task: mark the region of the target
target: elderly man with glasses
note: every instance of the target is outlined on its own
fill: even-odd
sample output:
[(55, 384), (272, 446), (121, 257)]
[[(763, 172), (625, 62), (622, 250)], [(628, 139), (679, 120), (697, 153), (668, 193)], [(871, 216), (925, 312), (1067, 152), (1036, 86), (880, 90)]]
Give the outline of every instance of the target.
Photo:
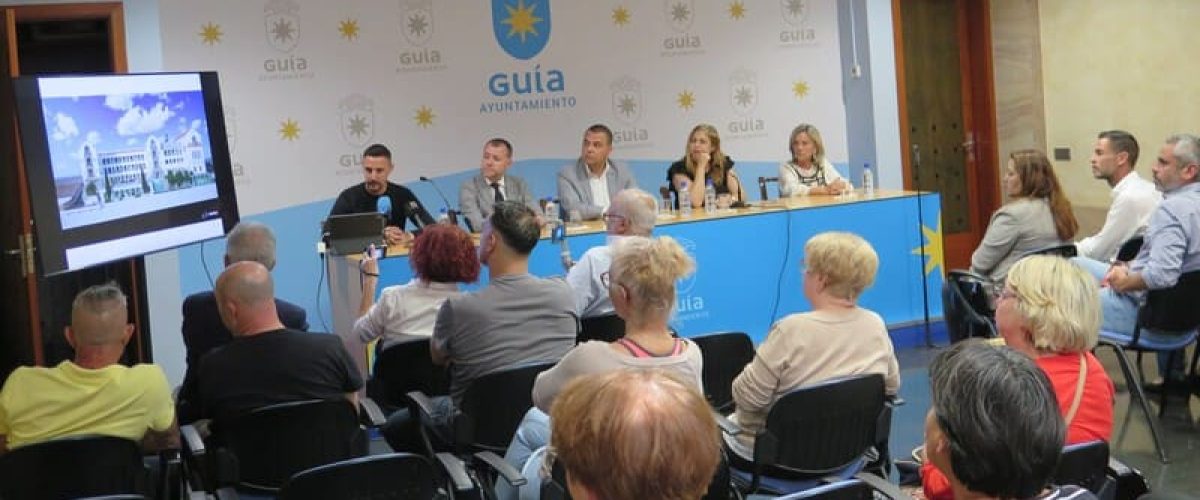
[(612, 246), (624, 236), (650, 236), (656, 223), (657, 201), (650, 194), (638, 189), (626, 189), (617, 193), (603, 216), (605, 222), (607, 235), (607, 245), (590, 248), (568, 271), (567, 280), (574, 293), (577, 314), (581, 318), (587, 318), (614, 314), (614, 309), (608, 294), (608, 287), (604, 281), (612, 260)]

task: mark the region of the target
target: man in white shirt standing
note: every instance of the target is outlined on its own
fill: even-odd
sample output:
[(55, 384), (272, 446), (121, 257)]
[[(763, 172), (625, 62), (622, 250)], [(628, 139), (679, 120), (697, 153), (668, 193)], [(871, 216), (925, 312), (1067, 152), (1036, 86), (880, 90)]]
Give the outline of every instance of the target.
[(1134, 168), (1140, 151), (1137, 141), (1130, 133), (1120, 130), (1110, 130), (1099, 133), (1091, 161), (1091, 169), (1095, 178), (1105, 180), (1112, 189), (1112, 202), (1103, 225), (1099, 232), (1078, 242), (1077, 247), (1079, 254), (1098, 261), (1107, 262), (1115, 258), (1121, 245), (1131, 238), (1144, 232), (1148, 224), (1151, 215), (1162, 199), (1162, 195), (1151, 182), (1140, 177)]
[(603, 216), (605, 221), (607, 236), (607, 245), (590, 248), (568, 272), (567, 281), (574, 293), (577, 313), (580, 318), (587, 318), (614, 314), (614, 309), (608, 294), (608, 287), (601, 275), (608, 273), (612, 259), (612, 246), (623, 236), (650, 236), (656, 223), (656, 209), (657, 203), (654, 197), (646, 192), (635, 188), (622, 190), (616, 194)]

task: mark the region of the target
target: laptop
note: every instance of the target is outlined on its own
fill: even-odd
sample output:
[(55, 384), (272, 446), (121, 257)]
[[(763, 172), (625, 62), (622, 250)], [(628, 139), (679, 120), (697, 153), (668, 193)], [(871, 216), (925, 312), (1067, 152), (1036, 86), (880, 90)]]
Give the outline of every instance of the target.
[(383, 234), (386, 222), (385, 216), (377, 212), (365, 212), (353, 214), (332, 215), (323, 222), (323, 231), (326, 236), (328, 252), (333, 255), (345, 255), (363, 253), (372, 243), (378, 248), (386, 248), (386, 244)]

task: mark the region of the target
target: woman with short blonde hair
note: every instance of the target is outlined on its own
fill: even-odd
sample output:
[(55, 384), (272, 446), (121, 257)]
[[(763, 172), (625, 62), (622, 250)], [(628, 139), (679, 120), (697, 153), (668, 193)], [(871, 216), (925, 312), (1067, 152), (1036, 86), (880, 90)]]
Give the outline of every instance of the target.
[(781, 197), (798, 196), (813, 194), (839, 194), (854, 187), (843, 178), (825, 156), (825, 148), (819, 131), (815, 126), (808, 124), (801, 124), (793, 129), (789, 139), (789, 151), (792, 159), (779, 165), (779, 188)]

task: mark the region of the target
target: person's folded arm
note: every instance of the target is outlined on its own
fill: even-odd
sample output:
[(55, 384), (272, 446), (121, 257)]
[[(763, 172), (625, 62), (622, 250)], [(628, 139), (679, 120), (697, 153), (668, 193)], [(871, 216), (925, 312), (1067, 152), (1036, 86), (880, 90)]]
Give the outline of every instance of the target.
[[(1183, 257), (1187, 250), (1188, 237), (1182, 224), (1176, 216), (1166, 211), (1161, 211), (1154, 216), (1159, 219), (1156, 230), (1153, 235), (1147, 235), (1147, 241), (1151, 244), (1147, 262), (1135, 273), (1131, 273), (1113, 287), (1121, 291), (1120, 287), (1128, 287), (1128, 291), (1148, 288), (1154, 290), (1169, 288), (1177, 283), (1182, 273)], [(1141, 280), (1141, 288), (1136, 288), (1136, 280)]]
[(149, 453), (155, 453), (162, 450), (175, 449), (180, 449), (180, 440), (177, 420), (172, 420), (171, 424), (164, 430), (160, 430), (148, 429), (143, 436), (141, 446), (144, 452)]
[(774, 401), (777, 395), (776, 391), (789, 389), (780, 385), (780, 380), (786, 369), (788, 357), (799, 354), (786, 349), (782, 342), (786, 335), (773, 328), (768, 337), (758, 349), (753, 359), (736, 378), (732, 385), (732, 395), (738, 411), (765, 411)]

